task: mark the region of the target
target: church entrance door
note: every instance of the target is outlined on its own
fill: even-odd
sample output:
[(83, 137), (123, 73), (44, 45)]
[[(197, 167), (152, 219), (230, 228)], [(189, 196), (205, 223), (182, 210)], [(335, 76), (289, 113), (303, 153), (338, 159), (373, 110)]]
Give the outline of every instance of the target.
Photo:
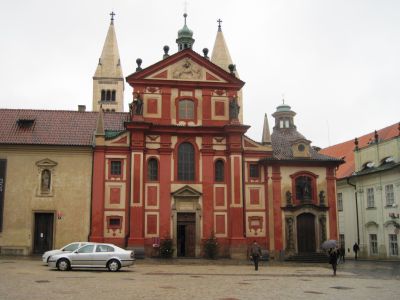
[(52, 249), (53, 245), (53, 229), (54, 213), (34, 213), (34, 233), (33, 254), (41, 254), (47, 251)]
[(195, 245), (196, 237), (195, 239), (196, 219), (196, 213), (178, 213), (177, 216), (177, 257), (195, 257)]
[(308, 213), (303, 213), (297, 217), (297, 238), (298, 252), (303, 253), (316, 252), (315, 227), (315, 215)]

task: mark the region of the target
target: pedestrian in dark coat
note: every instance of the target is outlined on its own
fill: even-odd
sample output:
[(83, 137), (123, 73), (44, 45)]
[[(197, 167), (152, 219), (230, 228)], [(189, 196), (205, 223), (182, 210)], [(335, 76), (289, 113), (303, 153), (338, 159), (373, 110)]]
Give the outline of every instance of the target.
[(255, 240), (251, 246), (250, 253), (252, 261), (253, 260), (256, 272), (257, 270), (258, 272), (258, 266), (259, 260), (262, 255), (261, 248), (257, 242)]
[(345, 261), (345, 252), (346, 252), (344, 247), (342, 245), (340, 249), (339, 248), (340, 260), (344, 263)]
[(353, 250), (355, 254), (355, 260), (357, 260), (357, 254), (359, 250), (359, 245), (358, 247), (357, 241), (353, 246)]
[(337, 263), (338, 257), (338, 249), (334, 248), (336, 249), (331, 248), (329, 251), (329, 264), (333, 265), (332, 266), (333, 272), (333, 276), (336, 276)]

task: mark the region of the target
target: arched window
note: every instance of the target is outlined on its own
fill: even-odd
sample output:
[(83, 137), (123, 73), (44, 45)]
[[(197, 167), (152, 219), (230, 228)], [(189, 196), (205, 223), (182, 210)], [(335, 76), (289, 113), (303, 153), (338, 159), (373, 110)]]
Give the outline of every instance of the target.
[(111, 97), (111, 101), (115, 101), (116, 97), (116, 91), (114, 90), (112, 90)]
[(218, 182), (223, 182), (224, 180), (224, 164), (223, 160), (220, 159), (215, 162), (215, 181)]
[(180, 145), (178, 149), (178, 180), (190, 181), (195, 179), (195, 165), (194, 148), (192, 144), (185, 142)]
[(106, 95), (106, 101), (110, 101), (111, 97), (111, 91), (109, 90), (107, 90)]
[(47, 169), (46, 169), (42, 171), (41, 178), (41, 191), (44, 192), (48, 192), (50, 191), (51, 179), (51, 172)]
[(180, 100), (179, 103), (179, 119), (188, 120), (193, 120), (194, 118), (194, 102), (191, 100)]
[(147, 173), (148, 180), (153, 181), (157, 181), (158, 179), (158, 163), (157, 159), (153, 158), (152, 158), (148, 160), (148, 164)]
[(105, 101), (106, 99), (106, 94), (105, 90), (101, 90), (101, 101)]
[(304, 201), (308, 201), (312, 200), (312, 178), (307, 176), (300, 176), (295, 179), (296, 192), (296, 199), (297, 199), (303, 202)]

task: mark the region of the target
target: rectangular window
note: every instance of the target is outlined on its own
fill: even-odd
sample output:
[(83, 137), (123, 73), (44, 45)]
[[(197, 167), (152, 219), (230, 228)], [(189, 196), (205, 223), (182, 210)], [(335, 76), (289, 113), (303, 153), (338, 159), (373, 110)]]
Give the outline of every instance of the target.
[(388, 206), (392, 206), (394, 203), (394, 193), (393, 184), (390, 184), (385, 186), (386, 205)]
[(260, 174), (259, 175), (260, 171), (259, 173), (259, 168), (258, 164), (250, 164), (249, 167), (249, 177), (252, 179), (258, 179)]
[(338, 193), (337, 196), (337, 207), (338, 211), (343, 211), (343, 197), (342, 193)]
[(377, 255), (378, 253), (378, 247), (377, 238), (377, 234), (369, 234), (370, 248), (370, 254), (373, 255)]
[(346, 248), (345, 247), (345, 235), (343, 234), (339, 234), (339, 239), (340, 247)]
[(108, 216), (107, 219), (108, 228), (113, 229), (118, 229), (122, 228), (122, 217), (118, 216)]
[(399, 254), (398, 250), (397, 235), (395, 234), (389, 234), (389, 254), (392, 256), (398, 256)]
[(375, 207), (374, 198), (374, 189), (372, 188), (367, 188), (367, 208), (373, 208)]
[(121, 175), (121, 161), (111, 161), (111, 171), (110, 171), (112, 176), (117, 176)]

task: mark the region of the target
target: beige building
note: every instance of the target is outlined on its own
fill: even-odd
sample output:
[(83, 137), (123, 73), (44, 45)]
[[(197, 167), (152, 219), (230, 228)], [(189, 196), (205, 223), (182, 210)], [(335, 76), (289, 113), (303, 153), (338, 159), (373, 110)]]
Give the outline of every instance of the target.
[(320, 152), (325, 154), (344, 158), (346, 163), (339, 168), (338, 173), (337, 190), (339, 225), (339, 234), (341, 242), (347, 250), (347, 255), (354, 256), (353, 247), (354, 243), (358, 243), (360, 250), (360, 257), (365, 258), (400, 259), (399, 248), (400, 210), (398, 206), (400, 201), (400, 128), (398, 123), (363, 136), (353, 141), (348, 141), (325, 149)]

